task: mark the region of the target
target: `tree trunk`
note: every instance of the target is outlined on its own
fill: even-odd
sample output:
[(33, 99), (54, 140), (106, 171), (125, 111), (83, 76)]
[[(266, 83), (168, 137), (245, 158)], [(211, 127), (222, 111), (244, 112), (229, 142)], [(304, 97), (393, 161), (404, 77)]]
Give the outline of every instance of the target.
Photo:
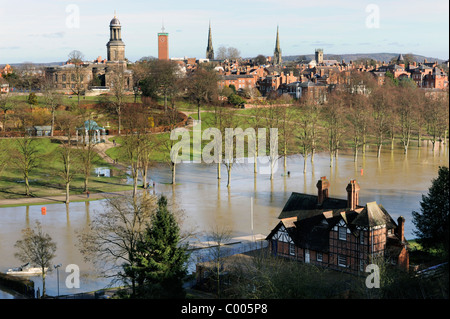
[(55, 118), (55, 113), (54, 109), (52, 109), (52, 113), (51, 128), (51, 135), (49, 136), (53, 137), (54, 135)]
[(27, 173), (24, 177), (25, 183), (26, 196), (30, 196), (31, 195), (30, 192), (29, 180), (28, 175)]
[(84, 192), (88, 192), (88, 183), (89, 177), (86, 176), (84, 180)]
[(46, 293), (45, 281), (46, 273), (44, 267), (42, 267), (42, 285), (43, 283), (42, 297), (45, 297)]
[(65, 203), (68, 204), (69, 202), (70, 193), (69, 195), (70, 188), (70, 182), (66, 182), (66, 198)]
[(307, 154), (304, 154), (303, 156), (304, 160), (304, 164), (303, 173), (305, 174), (307, 170)]
[(148, 170), (145, 164), (144, 167), (142, 169), (143, 184), (143, 188), (146, 188), (147, 186), (147, 184)]
[(172, 162), (172, 185), (175, 185), (176, 183), (176, 163)]
[(217, 163), (217, 172), (218, 176), (217, 174), (217, 179), (221, 179), (221, 163), (219, 163), (221, 162)]
[(362, 148), (362, 153), (365, 154), (366, 152), (366, 136), (364, 133), (363, 137)]
[(167, 112), (167, 94), (164, 94), (164, 108), (166, 114)]

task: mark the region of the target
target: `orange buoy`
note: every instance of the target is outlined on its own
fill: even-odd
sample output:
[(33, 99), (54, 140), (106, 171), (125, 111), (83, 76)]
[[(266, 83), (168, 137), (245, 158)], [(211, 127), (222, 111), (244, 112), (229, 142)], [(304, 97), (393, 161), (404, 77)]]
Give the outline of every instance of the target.
[(363, 176), (363, 169), (361, 169), (361, 176)]
[(47, 211), (46, 207), (42, 207), (41, 209), (41, 213), (42, 215), (46, 215), (46, 211)]

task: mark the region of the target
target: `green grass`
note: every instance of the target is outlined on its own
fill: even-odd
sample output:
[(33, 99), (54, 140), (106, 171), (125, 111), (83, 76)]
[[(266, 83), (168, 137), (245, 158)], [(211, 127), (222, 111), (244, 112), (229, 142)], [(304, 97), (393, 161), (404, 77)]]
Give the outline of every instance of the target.
[[(58, 173), (62, 170), (63, 166), (62, 162), (58, 156), (56, 151), (60, 144), (48, 138), (38, 138), (37, 143), (38, 153), (42, 159), (39, 162), (39, 166), (30, 173), (30, 188), (33, 196), (37, 197), (50, 196), (60, 196), (65, 195), (65, 185), (63, 180)], [(97, 177), (93, 170), (89, 180), (89, 189), (91, 193), (108, 192), (130, 190), (132, 186), (126, 184), (126, 174), (120, 171), (96, 155), (93, 162), (93, 167), (104, 167), (109, 168), (113, 171), (112, 177)], [(0, 186), (0, 199), (16, 199), (24, 197), (25, 189), (22, 173), (12, 164), (14, 160), (12, 157), (1, 173)], [(83, 194), (84, 179), (81, 173), (76, 175), (70, 185), (70, 195)], [(15, 147), (15, 139), (5, 139), (0, 141), (0, 147), (4, 144), (8, 144), (11, 148)]]

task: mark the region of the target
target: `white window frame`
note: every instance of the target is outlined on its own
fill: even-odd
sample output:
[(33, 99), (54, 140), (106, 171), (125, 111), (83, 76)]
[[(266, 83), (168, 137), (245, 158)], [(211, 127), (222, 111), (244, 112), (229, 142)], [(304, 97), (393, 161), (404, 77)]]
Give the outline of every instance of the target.
[[(346, 227), (338, 226), (338, 239), (341, 240), (346, 241), (347, 239), (347, 231)], [(344, 235), (343, 238), (341, 235)], [(343, 231), (343, 234), (342, 233)]]
[(360, 271), (364, 271), (365, 265), (364, 259), (363, 261), (361, 258), (360, 263)]
[[(338, 255), (337, 259), (338, 263), (338, 266), (343, 267), (347, 267), (347, 260), (346, 256)], [(343, 260), (344, 262), (341, 261)]]
[(294, 256), (295, 256), (295, 245), (293, 243), (289, 243), (289, 255)]
[(316, 255), (316, 260), (320, 262), (324, 261), (323, 260), (323, 254), (321, 252), (317, 252)]

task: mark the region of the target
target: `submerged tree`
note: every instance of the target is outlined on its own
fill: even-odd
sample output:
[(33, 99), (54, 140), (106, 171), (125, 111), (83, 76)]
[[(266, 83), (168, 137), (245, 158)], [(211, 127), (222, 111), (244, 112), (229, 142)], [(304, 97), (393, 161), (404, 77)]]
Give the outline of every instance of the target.
[(113, 282), (124, 283), (131, 288), (133, 296), (136, 292), (137, 273), (130, 270), (136, 265), (138, 261), (136, 257), (137, 245), (142, 239), (155, 208), (155, 196), (138, 196), (137, 198), (129, 197), (116, 197), (107, 199), (104, 210), (97, 213), (95, 218), (87, 227), (87, 229), (79, 234), (79, 242), (80, 250), (86, 260), (91, 262), (99, 269), (101, 269), (101, 275), (106, 278), (111, 278)]
[(46, 296), (45, 280), (47, 271), (51, 266), (51, 262), (55, 256), (56, 248), (56, 243), (54, 242), (49, 234), (43, 232), (40, 222), (36, 222), (36, 229), (27, 228), (22, 231), (23, 235), (22, 239), (17, 241), (15, 246), (19, 251), (14, 255), (22, 262), (29, 263), (33, 266), (41, 267), (41, 273), (43, 285), (42, 296)]

